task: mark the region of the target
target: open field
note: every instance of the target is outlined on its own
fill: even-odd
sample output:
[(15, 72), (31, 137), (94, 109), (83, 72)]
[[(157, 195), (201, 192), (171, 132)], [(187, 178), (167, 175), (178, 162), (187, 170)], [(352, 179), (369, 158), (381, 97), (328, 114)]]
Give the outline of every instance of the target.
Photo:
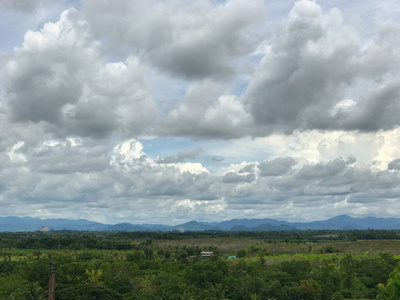
[[(56, 262), (56, 299), (220, 299), (334, 299), (375, 299), (379, 294), (378, 284), (386, 284), (390, 274), (395, 270), (400, 258), (400, 240), (388, 238), (397, 236), (397, 232), (374, 232), (367, 237), (376, 239), (356, 239), (358, 235), (365, 238), (366, 232), (339, 232), (335, 233), (313, 232), (287, 232), (185, 233), (175, 233), (95, 232), (55, 232), (46, 234), (30, 233), (0, 234), (0, 299), (23, 299), (29, 293), (37, 293), (37, 299), (45, 298), (48, 289), (49, 267), (50, 258)], [(214, 255), (210, 258), (200, 258), (200, 251), (212, 251)], [(233, 254), (237, 259), (228, 259)]]
[(356, 254), (361, 254), (365, 252), (371, 253), (382, 252), (387, 252), (393, 255), (400, 254), (400, 240), (370, 240), (348, 241), (329, 241), (313, 242), (299, 243), (277, 242), (267, 243), (261, 239), (247, 238), (200, 238), (196, 239), (174, 240), (154, 240), (153, 244), (157, 247), (164, 249), (178, 247), (198, 247), (202, 249), (216, 247), (221, 253), (233, 253), (242, 249), (246, 249), (254, 252), (262, 250), (269, 255), (308, 253), (316, 254), (329, 253), (341, 253), (352, 252)]

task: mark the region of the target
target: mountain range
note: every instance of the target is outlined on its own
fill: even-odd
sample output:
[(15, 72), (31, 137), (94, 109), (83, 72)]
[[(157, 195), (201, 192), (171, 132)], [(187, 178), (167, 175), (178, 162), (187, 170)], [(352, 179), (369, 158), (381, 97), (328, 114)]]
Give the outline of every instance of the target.
[(129, 223), (107, 224), (81, 219), (77, 220), (61, 219), (43, 219), (27, 217), (0, 217), (0, 232), (38, 231), (43, 227), (48, 227), (54, 230), (100, 231), (200, 231), (212, 230), (233, 231), (270, 231), (293, 230), (318, 230), (322, 229), (341, 230), (346, 230), (357, 229), (361, 230), (372, 229), (380, 229), (391, 230), (400, 229), (400, 218), (378, 218), (374, 217), (358, 218), (354, 218), (347, 215), (342, 215), (322, 221), (304, 222), (289, 222), (266, 218), (264, 219), (234, 219), (226, 221), (209, 223), (193, 221), (174, 226), (158, 224), (133, 224)]

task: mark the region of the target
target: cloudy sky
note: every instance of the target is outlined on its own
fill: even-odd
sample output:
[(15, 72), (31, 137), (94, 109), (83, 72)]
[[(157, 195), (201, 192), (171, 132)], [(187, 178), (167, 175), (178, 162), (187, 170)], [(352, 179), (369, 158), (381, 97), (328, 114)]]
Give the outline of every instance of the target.
[(127, 222), (177, 224), (192, 220), (219, 221), (235, 218), (273, 218), (290, 221), (320, 220), (342, 214), (354, 216), (400, 217), (400, 11), (397, 1), (345, 0), (296, 1), (248, 0), (133, 0), (62, 1), (40, 0), (0, 0), (0, 215), (48, 218), (80, 218), (109, 223)]

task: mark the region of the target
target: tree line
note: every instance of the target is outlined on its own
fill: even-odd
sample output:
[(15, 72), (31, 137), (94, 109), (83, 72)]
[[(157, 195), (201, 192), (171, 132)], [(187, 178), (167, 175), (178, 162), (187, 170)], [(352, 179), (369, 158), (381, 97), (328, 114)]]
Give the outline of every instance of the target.
[[(347, 231), (309, 231), (303, 232), (197, 232), (185, 233), (118, 232), (92, 233), (87, 232), (19, 233), (0, 233), (0, 299), (47, 299), (50, 259), (56, 262), (56, 299), (244, 299), (399, 299), (400, 270), (395, 248), (399, 246), (398, 232), (378, 231)], [(212, 251), (213, 257), (201, 258), (200, 251)], [(394, 234), (395, 239), (386, 239), (390, 234)], [(231, 248), (225, 246), (227, 241), (231, 242)], [(187, 240), (190, 244), (182, 246)]]

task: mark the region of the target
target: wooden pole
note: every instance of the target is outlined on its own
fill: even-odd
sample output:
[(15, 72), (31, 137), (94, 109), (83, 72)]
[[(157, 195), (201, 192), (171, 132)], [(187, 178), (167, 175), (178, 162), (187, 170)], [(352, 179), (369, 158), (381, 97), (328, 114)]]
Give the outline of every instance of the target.
[(51, 258), (50, 262), (49, 275), (49, 295), (48, 300), (55, 300), (55, 263)]

